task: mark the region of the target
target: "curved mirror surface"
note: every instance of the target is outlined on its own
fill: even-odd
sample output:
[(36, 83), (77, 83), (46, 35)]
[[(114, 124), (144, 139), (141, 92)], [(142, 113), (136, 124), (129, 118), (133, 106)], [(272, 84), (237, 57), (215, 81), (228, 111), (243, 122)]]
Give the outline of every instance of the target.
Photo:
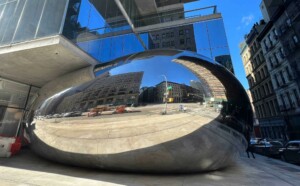
[[(95, 79), (78, 86), (68, 88), (54, 95), (43, 102), (35, 112), (34, 128), (33, 134), (45, 144), (56, 149), (76, 154), (99, 154), (108, 154), (112, 155), (127, 153), (134, 157), (140, 154), (141, 149), (148, 153), (147, 149), (155, 149), (162, 145), (166, 148), (167, 144), (179, 141), (193, 135), (198, 135), (204, 139), (191, 140), (194, 144), (205, 143), (208, 149), (212, 148), (210, 143), (215, 143), (214, 149), (226, 147), (225, 140), (233, 140), (228, 145), (227, 153), (233, 154), (246, 147), (246, 140), (252, 127), (252, 113), (248, 98), (243, 88), (235, 77), (227, 70), (209, 59), (190, 52), (173, 50), (155, 50), (124, 57), (108, 63), (96, 66), (94, 70)], [(125, 159), (130, 168), (124, 168), (120, 162), (115, 166), (125, 170), (129, 169), (150, 171), (155, 170), (155, 165), (146, 164), (146, 168), (139, 164), (137, 160)], [(79, 139), (84, 141), (81, 149), (69, 145), (70, 141), (65, 144), (68, 148), (63, 146), (65, 138), (74, 140), (80, 144)], [(114, 169), (116, 168), (97, 156), (95, 162), (100, 161), (101, 167)], [(176, 171), (178, 167), (170, 162), (166, 169)], [(96, 140), (96, 150), (90, 147), (91, 140)], [(59, 143), (49, 137), (51, 135), (57, 138), (64, 137)], [(232, 150), (235, 142), (240, 149)], [(180, 144), (177, 149), (185, 148), (185, 144)], [(62, 158), (64, 162), (72, 161), (66, 158)], [(112, 161), (118, 162), (118, 158), (114, 157)], [(195, 165), (195, 170), (203, 170)], [(174, 150), (176, 144), (169, 147)], [(221, 135), (225, 139), (218, 139)], [(204, 145), (200, 148), (204, 152)], [(197, 154), (191, 156), (199, 158)], [(156, 155), (160, 158), (164, 159), (160, 155)], [(202, 156), (212, 156), (208, 154)], [(93, 149), (87, 152), (89, 148)]]

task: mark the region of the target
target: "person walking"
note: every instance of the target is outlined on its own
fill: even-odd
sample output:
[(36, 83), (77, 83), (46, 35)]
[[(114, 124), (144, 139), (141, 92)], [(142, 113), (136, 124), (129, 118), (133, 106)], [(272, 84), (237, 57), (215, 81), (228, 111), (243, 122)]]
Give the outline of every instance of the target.
[(255, 159), (255, 157), (253, 151), (253, 146), (249, 144), (246, 150), (246, 152), (249, 159), (250, 157), (249, 153), (251, 153), (253, 158)]

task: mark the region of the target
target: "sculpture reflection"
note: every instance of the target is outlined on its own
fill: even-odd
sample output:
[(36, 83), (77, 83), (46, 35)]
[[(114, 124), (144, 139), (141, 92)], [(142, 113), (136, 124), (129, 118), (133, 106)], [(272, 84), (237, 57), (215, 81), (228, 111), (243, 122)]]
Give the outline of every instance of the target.
[(252, 126), (252, 114), (248, 99), (242, 87), (232, 74), (216, 63), (194, 53), (172, 50), (155, 50), (124, 57), (114, 61), (96, 66), (94, 70), (96, 76), (94, 80), (75, 87), (67, 88), (44, 101), (35, 112), (35, 118), (31, 125), (32, 149), (44, 157), (65, 163), (116, 170), (156, 172), (188, 172), (214, 170), (230, 165), (238, 155), (238, 153), (246, 148), (246, 139)]

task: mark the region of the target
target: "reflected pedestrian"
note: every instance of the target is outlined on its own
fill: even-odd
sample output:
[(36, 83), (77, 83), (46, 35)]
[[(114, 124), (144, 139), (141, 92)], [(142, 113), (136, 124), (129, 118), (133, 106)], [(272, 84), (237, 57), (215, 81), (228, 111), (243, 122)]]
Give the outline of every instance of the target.
[(252, 145), (248, 145), (248, 146), (246, 150), (246, 151), (248, 158), (250, 158), (249, 151), (251, 153), (253, 158), (255, 159), (255, 157), (253, 151), (253, 146)]

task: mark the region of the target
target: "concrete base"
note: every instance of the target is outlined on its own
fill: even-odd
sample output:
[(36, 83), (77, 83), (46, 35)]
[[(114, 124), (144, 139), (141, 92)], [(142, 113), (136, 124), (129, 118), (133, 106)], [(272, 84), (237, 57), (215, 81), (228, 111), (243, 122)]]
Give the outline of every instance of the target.
[(161, 186), (225, 186), (239, 186), (243, 185), (248, 186), (270, 186), (295, 186), (300, 185), (300, 167), (277, 160), (267, 158), (262, 156), (256, 155), (256, 159), (248, 159), (244, 153), (235, 165), (222, 170), (207, 173), (167, 175), (137, 174), (109, 172), (103, 171), (66, 166), (54, 163), (38, 157), (28, 150), (23, 150), (20, 154), (11, 158), (0, 158), (0, 175), (1, 185), (5, 186), (16, 185), (21, 185), (62, 186), (85, 185), (94, 186), (92, 185), (111, 186), (123, 185), (132, 186), (148, 186), (152, 185)]

